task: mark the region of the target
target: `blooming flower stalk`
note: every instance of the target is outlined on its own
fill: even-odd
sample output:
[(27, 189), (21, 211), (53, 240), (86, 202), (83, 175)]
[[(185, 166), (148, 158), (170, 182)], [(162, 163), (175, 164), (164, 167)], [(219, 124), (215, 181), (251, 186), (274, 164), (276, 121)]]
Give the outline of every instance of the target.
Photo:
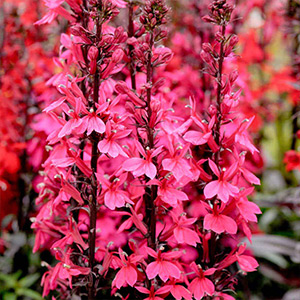
[[(238, 243), (245, 235), (251, 240), (251, 224), (261, 210), (246, 198), (252, 192), (251, 183), (259, 184), (259, 179), (247, 168), (245, 154), (258, 152), (247, 130), (253, 119), (245, 119), (238, 110), (241, 93), (235, 85), (238, 78), (238, 72), (231, 69), (230, 58), (234, 57), (234, 48), (238, 41), (237, 36), (229, 32), (234, 7), (225, 0), (214, 0), (208, 7), (209, 14), (203, 18), (215, 33), (215, 40), (202, 44), (202, 52), (197, 53), (207, 73), (204, 87), (212, 93), (209, 103), (196, 95), (182, 100), (167, 80), (168, 66), (173, 60), (173, 51), (163, 45), (167, 32), (168, 8), (164, 0), (147, 0), (143, 4), (118, 0), (86, 0), (46, 3), (50, 10), (38, 24), (63, 19), (68, 20), (68, 29), (61, 37), (61, 51), (56, 62), (61, 71), (49, 80), (47, 84), (55, 87), (60, 95), (43, 110), (53, 119), (53, 130), (48, 136), (49, 157), (44, 163), (44, 180), (36, 203), (41, 207), (32, 225), (36, 232), (35, 251), (41, 248), (50, 249), (57, 261), (56, 266), (49, 266), (43, 278), (44, 296), (55, 290), (59, 290), (61, 299), (71, 299), (72, 295), (94, 299), (121, 295), (122, 299), (163, 299), (170, 297), (176, 299), (201, 299), (206, 296), (217, 297), (234, 288), (232, 280), (239, 268), (246, 272), (254, 271), (257, 266), (255, 259), (243, 253), (247, 250)], [(117, 14), (128, 13), (129, 28), (115, 27), (121, 20)]]

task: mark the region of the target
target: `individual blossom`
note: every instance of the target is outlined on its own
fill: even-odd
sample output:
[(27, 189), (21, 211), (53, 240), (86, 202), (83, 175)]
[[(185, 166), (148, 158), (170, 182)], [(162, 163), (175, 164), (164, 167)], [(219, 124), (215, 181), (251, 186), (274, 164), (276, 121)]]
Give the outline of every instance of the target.
[(121, 258), (115, 257), (114, 258), (114, 262), (120, 270), (119, 270), (114, 279), (111, 286), (115, 286), (119, 289), (127, 284), (131, 286), (132, 286), (137, 282), (138, 272), (136, 265), (137, 263), (143, 259), (143, 255), (137, 255), (133, 254), (129, 256), (119, 248), (119, 257)]
[(239, 191), (238, 187), (237, 187), (233, 185), (229, 182), (235, 176), (237, 168), (237, 164), (235, 163), (228, 168), (229, 169), (224, 168), (220, 171), (216, 164), (211, 160), (209, 158), (209, 165), (214, 174), (219, 178), (210, 182), (205, 186), (204, 190), (204, 194), (207, 199), (214, 198), (212, 197), (216, 196), (222, 201), (225, 203), (228, 202), (230, 196), (235, 196)]
[(204, 271), (199, 265), (198, 267), (194, 261), (190, 266), (191, 266), (192, 270), (195, 272), (196, 276), (189, 285), (188, 289), (191, 291), (195, 299), (198, 300), (202, 299), (204, 296), (208, 295), (212, 296), (213, 295), (215, 291), (215, 287), (212, 281), (205, 276), (208, 276), (213, 275), (216, 270), (217, 269), (211, 268)]
[(230, 217), (224, 214), (222, 214), (222, 209), (219, 209), (216, 204), (211, 212), (213, 213), (209, 213), (205, 215), (203, 225), (204, 229), (208, 230), (212, 230), (218, 234), (225, 232), (229, 234), (233, 234), (237, 233), (237, 225), (235, 221)]
[(97, 175), (97, 176), (103, 187), (103, 193), (101, 197), (100, 198), (104, 196), (104, 204), (113, 211), (117, 206), (119, 208), (124, 206), (126, 202), (127, 203), (134, 204), (130, 199), (128, 193), (123, 190), (120, 188), (124, 183), (127, 177), (127, 173), (123, 173), (125, 174), (122, 174), (118, 177), (112, 178), (112, 181), (108, 180), (105, 176)]
[(170, 278), (174, 278), (179, 279), (180, 277), (180, 270), (177, 266), (172, 260), (177, 259), (181, 257), (182, 253), (178, 251), (170, 252), (162, 252), (160, 249), (157, 254), (154, 250), (148, 247), (147, 248), (147, 253), (154, 258), (155, 258), (155, 261), (150, 263), (147, 267), (146, 269), (146, 273), (149, 279), (153, 279), (154, 278), (158, 275), (161, 279), (164, 283), (165, 282)]
[(161, 300), (165, 299), (165, 297), (169, 292), (171, 288), (170, 286), (164, 286), (156, 290), (154, 286), (151, 286), (150, 290), (144, 287), (139, 286), (135, 287), (138, 291), (144, 294), (146, 294), (149, 296), (143, 299), (146, 300)]
[(139, 142), (136, 142), (135, 144), (138, 151), (143, 157), (144, 158), (140, 158), (136, 157), (127, 159), (123, 164), (123, 169), (126, 171), (131, 172), (135, 176), (147, 175), (150, 179), (154, 179), (157, 174), (157, 170), (156, 167), (152, 161), (152, 159), (161, 153), (161, 147), (153, 151), (145, 149), (141, 146)]

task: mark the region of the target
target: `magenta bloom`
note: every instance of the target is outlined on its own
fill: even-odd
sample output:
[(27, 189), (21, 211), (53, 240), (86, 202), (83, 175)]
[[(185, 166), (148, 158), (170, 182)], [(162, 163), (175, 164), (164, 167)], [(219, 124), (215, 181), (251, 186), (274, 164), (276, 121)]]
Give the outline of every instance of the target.
[(150, 296), (148, 297), (143, 299), (146, 300), (163, 300), (166, 298), (164, 297), (159, 297), (160, 295), (165, 296), (168, 294), (171, 288), (171, 286), (167, 286), (169, 285), (165, 286), (164, 286), (155, 291), (154, 285), (153, 287), (152, 285), (149, 291), (147, 288), (141, 287), (135, 287), (138, 291), (142, 293), (147, 294)]
[(173, 145), (169, 142), (170, 153), (172, 156), (171, 158), (167, 158), (162, 161), (162, 165), (165, 171), (166, 170), (172, 172), (173, 175), (177, 181), (181, 181), (180, 180), (183, 176), (192, 177), (192, 174), (190, 170), (191, 169), (188, 163), (184, 158), (189, 147), (187, 144), (184, 148), (180, 147), (179, 150), (174, 150)]
[(205, 277), (206, 276), (212, 275), (217, 270), (214, 268), (208, 269), (205, 271), (202, 270), (202, 268), (198, 267), (195, 262), (192, 262), (190, 266), (196, 274), (197, 277), (193, 279), (188, 288), (192, 292), (195, 299), (198, 300), (202, 299), (205, 295), (209, 295), (211, 296), (213, 295), (215, 291), (215, 287), (212, 281)]
[(230, 234), (235, 234), (237, 231), (237, 225), (235, 221), (231, 218), (225, 215), (220, 213), (220, 209), (219, 211), (216, 205), (212, 211), (213, 212), (206, 215), (205, 214), (203, 226), (207, 230), (211, 230), (219, 234), (223, 232), (226, 232)]
[(200, 243), (200, 239), (197, 233), (193, 230), (189, 228), (192, 224), (193, 224), (198, 220), (195, 218), (189, 218), (189, 219), (183, 214), (178, 217), (173, 213), (172, 212), (172, 217), (175, 224), (174, 233), (173, 231), (174, 235), (175, 238), (179, 244), (186, 244), (197, 247), (197, 243)]
[(215, 123), (215, 117), (213, 117), (210, 121), (208, 125), (207, 122), (201, 121), (199, 117), (197, 116), (192, 116), (192, 120), (200, 127), (200, 131), (194, 131), (192, 130), (185, 133), (184, 138), (187, 141), (193, 144), (194, 145), (202, 145), (207, 143), (214, 153), (215, 152), (219, 149), (219, 147), (214, 140), (212, 134), (212, 129)]
[(257, 219), (256, 214), (260, 214), (262, 213), (259, 207), (255, 203), (248, 201), (247, 196), (253, 193), (254, 188), (252, 187), (244, 190), (240, 192), (237, 198), (237, 200), (236, 205), (242, 217), (243, 217), (246, 222), (250, 221), (253, 222), (257, 222)]
[(131, 130), (125, 130), (121, 128), (116, 128), (112, 130), (111, 122), (107, 122), (106, 126), (105, 139), (101, 140), (98, 144), (98, 148), (101, 153), (106, 153), (110, 155), (110, 156), (114, 158), (120, 155), (127, 157), (127, 155), (123, 150), (121, 146), (117, 143), (117, 140), (121, 139), (127, 136), (131, 133)]
[(128, 196), (128, 193), (124, 191), (120, 188), (125, 181), (127, 177), (127, 173), (123, 173), (125, 174), (121, 174), (118, 178), (113, 178), (112, 182), (111, 182), (105, 178), (105, 177), (98, 174), (97, 177), (98, 177), (100, 182), (102, 183), (104, 192), (104, 203), (109, 209), (113, 210), (117, 207), (118, 208), (122, 207), (127, 203), (134, 204), (130, 199)]
[(257, 267), (259, 266), (257, 261), (256, 260), (256, 259), (251, 256), (242, 254), (246, 249), (246, 245), (244, 242), (239, 248), (236, 254), (236, 257), (241, 269), (246, 272), (251, 272), (256, 271)]
[(192, 295), (190, 291), (186, 288), (178, 283), (177, 285), (175, 281), (171, 286), (171, 290), (170, 291), (173, 297), (177, 300), (192, 300)]
[(161, 200), (170, 205), (170, 206), (177, 207), (178, 203), (181, 203), (181, 201), (185, 201), (189, 200), (187, 194), (182, 191), (181, 191), (174, 187), (171, 180), (163, 179), (165, 180), (158, 180), (154, 179), (150, 181), (149, 180), (148, 185), (158, 185), (158, 191), (157, 193)]
[(145, 175), (151, 179), (154, 179), (157, 173), (157, 171), (156, 166), (152, 163), (152, 158), (156, 156), (160, 153), (162, 148), (160, 147), (153, 151), (147, 150), (146, 152), (138, 141), (135, 144), (137, 149), (139, 152), (144, 158), (138, 158), (136, 157), (127, 159), (123, 164), (123, 169), (126, 171), (130, 171), (133, 175), (139, 177), (137, 176)]
[(225, 203), (228, 201), (230, 196), (235, 196), (239, 191), (238, 187), (235, 186), (228, 182), (230, 181), (235, 174), (235, 173), (237, 169), (237, 163), (235, 163), (227, 169), (224, 169), (220, 172), (217, 166), (213, 161), (209, 159), (209, 165), (211, 169), (218, 178), (218, 180), (216, 180), (212, 181), (205, 186), (204, 190), (204, 194), (207, 199), (214, 198), (212, 197), (216, 196), (222, 201)]
[(49, 271), (44, 274), (42, 279), (42, 283), (41, 284), (46, 287), (45, 288), (43, 295), (46, 295), (45, 290), (52, 290), (56, 288), (60, 280), (64, 282), (65, 282), (66, 279), (72, 289), (72, 277), (75, 276), (82, 275), (86, 275), (90, 273), (90, 268), (78, 266), (73, 264), (70, 258), (71, 251), (69, 250), (64, 254), (62, 258), (63, 262), (61, 262), (57, 263), (55, 267), (51, 268), (50, 269)]
[(174, 259), (178, 259), (182, 254), (182, 253), (178, 251), (162, 253), (160, 249), (157, 254), (153, 249), (147, 247), (147, 253), (151, 256), (155, 258), (156, 260), (148, 265), (146, 269), (146, 273), (149, 279), (153, 279), (154, 278), (158, 275), (161, 279), (164, 283), (165, 282), (170, 278), (174, 278), (179, 279), (180, 277), (180, 271), (176, 264), (175, 263), (170, 261), (170, 260)]
[(123, 252), (121, 248), (119, 248), (119, 252), (120, 260), (118, 257), (114, 257), (115, 262), (120, 269), (118, 273), (116, 275), (112, 283), (112, 286), (116, 286), (119, 289), (123, 286), (129, 285), (132, 286), (136, 283), (138, 275), (137, 274), (137, 269), (136, 264), (143, 259), (143, 255), (137, 255), (133, 254), (129, 256), (128, 256)]

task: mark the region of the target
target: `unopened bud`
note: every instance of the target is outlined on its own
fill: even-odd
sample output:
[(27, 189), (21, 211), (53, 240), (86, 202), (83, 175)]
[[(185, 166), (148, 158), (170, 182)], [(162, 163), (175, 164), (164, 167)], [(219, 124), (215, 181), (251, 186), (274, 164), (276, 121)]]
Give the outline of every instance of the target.
[(124, 53), (122, 49), (118, 49), (113, 53), (112, 58), (112, 62), (116, 63), (115, 64), (119, 63), (122, 59), (124, 55)]

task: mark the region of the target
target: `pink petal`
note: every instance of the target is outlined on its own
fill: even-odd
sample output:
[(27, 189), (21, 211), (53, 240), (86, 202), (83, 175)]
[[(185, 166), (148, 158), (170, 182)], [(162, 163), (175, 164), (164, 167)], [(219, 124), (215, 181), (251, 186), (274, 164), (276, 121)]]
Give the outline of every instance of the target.
[(115, 283), (116, 287), (119, 289), (123, 286), (125, 282), (126, 276), (124, 268), (121, 268), (119, 272), (117, 273), (115, 278), (113, 284)]
[(220, 184), (218, 180), (214, 180), (216, 181), (213, 181), (207, 184), (204, 189), (204, 195), (206, 199), (208, 199), (212, 198), (216, 195), (218, 194), (219, 190), (219, 188)]
[(162, 287), (157, 290), (155, 294), (160, 295), (164, 294), (170, 291), (172, 287), (170, 285), (166, 285)]
[(101, 140), (98, 144), (98, 148), (101, 153), (108, 153), (108, 152), (110, 148), (110, 142), (106, 139)]
[(132, 286), (136, 283), (137, 279), (137, 273), (135, 269), (131, 266), (123, 268), (125, 269), (125, 274), (127, 283), (131, 286)]
[(213, 162), (210, 158), (208, 161), (209, 161), (209, 165), (211, 169), (214, 173), (216, 175), (219, 177), (220, 177), (220, 172), (217, 166), (214, 161)]
[(101, 134), (105, 132), (106, 128), (104, 123), (100, 118), (96, 116), (93, 116), (89, 118), (87, 130), (87, 134), (89, 135), (91, 134), (93, 130)]
[(172, 277), (178, 279), (180, 278), (180, 271), (176, 265), (174, 263), (166, 261), (164, 261), (163, 260), (162, 265), (167, 272), (168, 276), (168, 277)]
[(198, 278), (195, 278), (191, 283), (189, 286), (189, 290), (193, 293), (195, 299), (197, 300), (201, 300), (203, 298), (204, 294), (204, 290), (202, 289), (202, 285), (200, 285), (200, 281), (202, 281)]
[(237, 231), (237, 225), (235, 221), (229, 217), (224, 215), (220, 215), (208, 214), (204, 217), (204, 224), (203, 222), (204, 229), (209, 230), (211, 230), (219, 234), (225, 231), (231, 234), (235, 234)]
[(235, 221), (231, 218), (227, 216), (223, 215), (219, 215), (219, 222), (222, 222), (224, 226), (225, 231), (230, 234), (235, 234), (237, 231), (237, 225)]
[(172, 171), (176, 164), (176, 161), (173, 159), (165, 159), (162, 161), (162, 165), (164, 169), (164, 170), (171, 171)]
[(244, 177), (249, 183), (257, 185), (260, 185), (260, 179), (257, 177), (252, 173), (248, 170), (244, 168), (243, 167), (242, 173)]
[(215, 291), (215, 287), (212, 281), (206, 278), (202, 278), (204, 279), (201, 279), (201, 283), (202, 287), (206, 294), (207, 293), (209, 295), (213, 295)]
[(152, 279), (156, 277), (160, 270), (160, 265), (157, 261), (151, 263), (147, 266), (146, 271), (147, 277), (150, 279)]
[(176, 300), (181, 300), (182, 298), (186, 300), (192, 300), (192, 294), (186, 288), (181, 285), (174, 285), (171, 291), (171, 293)]
[(149, 290), (143, 287), (136, 286), (135, 288), (140, 292), (145, 294), (149, 294), (151, 292)]
[(208, 135), (202, 135), (204, 134), (198, 131), (190, 131), (186, 133), (183, 138), (188, 142), (192, 143), (194, 145), (201, 145), (206, 143), (208, 139), (210, 134)]
[(107, 207), (112, 210), (114, 210), (116, 207), (116, 196), (115, 192), (107, 191), (104, 196), (104, 202)]
[(134, 171), (144, 166), (144, 160), (140, 158), (129, 158), (131, 159), (127, 159), (123, 164), (123, 169), (126, 171)]
[(243, 271), (250, 272), (256, 271), (256, 268), (259, 266), (257, 262), (253, 257), (245, 255), (240, 255), (236, 257), (240, 266)]
[(228, 188), (228, 186), (226, 182), (220, 182), (219, 187), (218, 195), (219, 199), (225, 203), (228, 202), (229, 198), (230, 192)]
[(154, 179), (157, 173), (157, 172), (156, 168), (154, 164), (150, 162), (151, 163), (146, 163), (145, 166), (145, 173), (150, 179)]

